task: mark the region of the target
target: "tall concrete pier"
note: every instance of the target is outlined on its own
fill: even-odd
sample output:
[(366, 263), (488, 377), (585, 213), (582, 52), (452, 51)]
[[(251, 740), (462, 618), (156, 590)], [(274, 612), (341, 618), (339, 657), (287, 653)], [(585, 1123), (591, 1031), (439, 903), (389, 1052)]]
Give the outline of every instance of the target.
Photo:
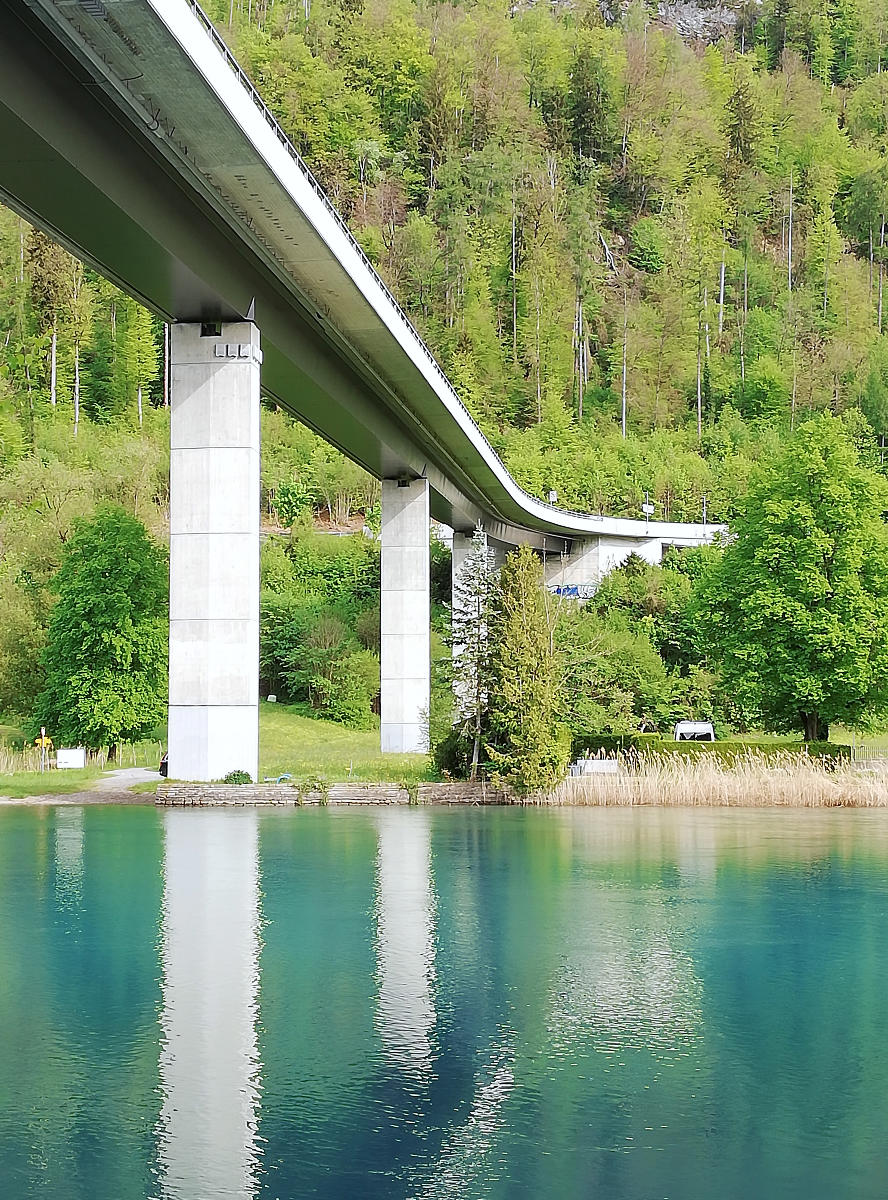
[(171, 332), (171, 465), (169, 777), (192, 780), (218, 780), (237, 768), (258, 777), (259, 531), (260, 501), (260, 338), (256, 325), (246, 322), (221, 325), (176, 324)]
[(422, 478), (411, 480), (382, 480), (381, 625), (381, 748), (383, 752), (422, 753), (428, 749), (427, 719), (430, 700), (430, 521), (428, 480)]

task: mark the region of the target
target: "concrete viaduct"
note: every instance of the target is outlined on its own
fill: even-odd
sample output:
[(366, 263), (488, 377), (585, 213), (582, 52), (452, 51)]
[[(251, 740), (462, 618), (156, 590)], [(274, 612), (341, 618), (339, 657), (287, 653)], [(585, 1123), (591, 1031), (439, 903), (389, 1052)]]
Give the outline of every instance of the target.
[(719, 527), (615, 519), (571, 513), (541, 502), (517, 487), (436, 362), (202, 11), (192, 0), (5, 0), (0, 55), (0, 193), (8, 204), (171, 324), (171, 537), (169, 767), (171, 777), (215, 780), (235, 768), (258, 772), (258, 706), (260, 389), (382, 481), (382, 750), (423, 750), (423, 713), (429, 705), (429, 516), (453, 528), (456, 568), (477, 525), (501, 548), (526, 543), (546, 553), (551, 585), (581, 592), (632, 551), (659, 562), (664, 544), (695, 545), (710, 540)]

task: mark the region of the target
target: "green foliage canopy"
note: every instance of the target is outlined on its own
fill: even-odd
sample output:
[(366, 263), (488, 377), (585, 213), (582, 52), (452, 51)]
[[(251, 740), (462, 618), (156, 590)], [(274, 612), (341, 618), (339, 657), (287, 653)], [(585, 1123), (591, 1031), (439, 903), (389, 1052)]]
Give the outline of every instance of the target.
[(888, 489), (883, 478), (862, 466), (840, 420), (825, 414), (804, 424), (771, 464), (757, 475), (735, 524), (736, 535), (717, 566), (700, 582), (696, 608), (720, 651), (725, 681), (743, 702), (759, 711), (770, 729), (802, 728), (806, 740), (822, 740), (833, 721), (861, 728), (888, 715), (888, 529), (883, 518), (888, 505)]
[(145, 737), (165, 718), (167, 691), (168, 574), (165, 554), (150, 541), (142, 524), (121, 509), (108, 506), (99, 509), (92, 520), (78, 522), (53, 583), (57, 598), (50, 620), (47, 644), (43, 656), (46, 683), (36, 703), (36, 726), (44, 725), (57, 743), (67, 742), (95, 749)]

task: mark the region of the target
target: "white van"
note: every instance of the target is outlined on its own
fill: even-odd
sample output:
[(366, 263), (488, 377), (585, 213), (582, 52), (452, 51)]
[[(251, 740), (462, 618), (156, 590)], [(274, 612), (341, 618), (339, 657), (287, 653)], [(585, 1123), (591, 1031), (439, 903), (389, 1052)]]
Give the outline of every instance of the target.
[(716, 741), (712, 722), (696, 721), (679, 721), (674, 728), (674, 741)]

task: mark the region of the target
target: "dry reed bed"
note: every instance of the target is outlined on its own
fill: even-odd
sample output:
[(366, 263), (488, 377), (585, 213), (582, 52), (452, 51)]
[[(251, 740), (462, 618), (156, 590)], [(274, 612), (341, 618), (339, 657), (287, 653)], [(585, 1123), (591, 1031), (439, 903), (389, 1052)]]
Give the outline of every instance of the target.
[(695, 759), (653, 755), (625, 756), (618, 773), (571, 777), (560, 784), (545, 802), (557, 805), (616, 806), (819, 807), (888, 807), (888, 763), (857, 764), (846, 761), (826, 763), (803, 754), (788, 754), (776, 757), (751, 753), (727, 763), (708, 756)]
[(23, 771), (30, 772), (40, 771), (40, 751), (35, 748), (28, 747), (23, 751), (15, 751), (5, 747), (0, 747), (0, 774), (12, 774)]
[[(163, 749), (161, 743), (143, 742), (134, 745), (129, 743), (119, 745), (116, 760), (112, 765), (118, 767), (143, 766), (153, 769), (157, 768)], [(0, 745), (0, 775), (10, 775), (22, 772), (34, 773), (40, 770), (40, 749), (29, 745), (22, 750), (15, 750)], [(103, 750), (88, 755), (87, 765), (97, 767), (104, 770), (108, 764), (107, 752)], [(50, 754), (50, 763), (54, 763), (55, 755), (53, 750)]]

